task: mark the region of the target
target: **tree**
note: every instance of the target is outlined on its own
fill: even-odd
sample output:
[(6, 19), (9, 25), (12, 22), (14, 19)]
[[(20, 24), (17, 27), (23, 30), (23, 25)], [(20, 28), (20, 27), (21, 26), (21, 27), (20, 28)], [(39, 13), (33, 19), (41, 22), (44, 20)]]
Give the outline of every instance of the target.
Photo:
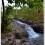
[[(8, 30), (7, 29), (9, 29), (10, 21), (10, 19), (8, 18), (10, 11), (11, 13), (12, 7), (10, 6), (6, 7), (6, 11), (5, 9), (4, 0), (2, 0), (2, 4), (3, 10), (2, 20), (1, 25), (1, 31), (2, 33)], [(7, 27), (8, 27), (9, 28), (7, 28)]]
[(34, 1), (30, 0), (27, 0), (27, 6), (28, 4), (29, 8), (33, 8), (34, 6)]
[(2, 20), (1, 31), (2, 33), (4, 30), (4, 11), (5, 13), (4, 6), (4, 0), (2, 0), (3, 11)]
[[(43, 6), (42, 5), (43, 0), (7, 0), (9, 4), (9, 3), (12, 4), (12, 3), (15, 3), (15, 7), (18, 7), (21, 6), (21, 4), (23, 4), (23, 7), (26, 4), (29, 6), (29, 9), (35, 7), (37, 9), (41, 7), (42, 8)], [(10, 13), (12, 11), (12, 7), (8, 5), (6, 8), (6, 11), (5, 8), (4, 8), (5, 6), (4, 6), (4, 0), (2, 0), (2, 6), (3, 6), (3, 15), (2, 15), (2, 27), (1, 28), (2, 30), (1, 31), (4, 32), (4, 31), (6, 27), (8, 27), (7, 25), (11, 24), (9, 23), (11, 19), (8, 18), (9, 15), (10, 15)], [(8, 21), (8, 19), (10, 20)], [(6, 25), (5, 23), (7, 23)], [(40, 5), (39, 5), (40, 4)], [(17, 10), (17, 9), (16, 9)], [(16, 12), (17, 12), (17, 11)], [(8, 23), (9, 23), (9, 24)]]

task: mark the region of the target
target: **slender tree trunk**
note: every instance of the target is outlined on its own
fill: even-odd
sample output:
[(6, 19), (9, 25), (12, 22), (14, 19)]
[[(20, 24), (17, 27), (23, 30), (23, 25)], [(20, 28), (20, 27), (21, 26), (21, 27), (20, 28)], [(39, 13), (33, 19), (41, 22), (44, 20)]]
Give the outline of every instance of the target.
[(2, 20), (1, 28), (1, 32), (5, 31), (4, 30), (4, 0), (2, 0), (3, 11)]
[(3, 12), (3, 19), (4, 17), (4, 0), (2, 0)]

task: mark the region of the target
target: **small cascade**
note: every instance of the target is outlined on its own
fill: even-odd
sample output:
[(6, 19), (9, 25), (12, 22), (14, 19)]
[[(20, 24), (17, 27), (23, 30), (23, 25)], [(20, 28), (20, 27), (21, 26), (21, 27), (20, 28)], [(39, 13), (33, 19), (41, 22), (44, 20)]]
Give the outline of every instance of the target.
[(25, 28), (25, 32), (26, 30), (29, 36), (29, 38), (35, 38), (39, 36), (33, 29), (32, 27), (26, 24), (16, 20), (15, 22), (20, 25), (24, 27)]

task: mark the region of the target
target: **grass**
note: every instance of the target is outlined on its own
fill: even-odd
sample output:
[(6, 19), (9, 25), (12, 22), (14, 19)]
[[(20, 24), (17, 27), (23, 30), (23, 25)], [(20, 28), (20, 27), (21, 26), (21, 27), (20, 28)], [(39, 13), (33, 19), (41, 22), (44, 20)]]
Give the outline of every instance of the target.
[(25, 7), (25, 8), (20, 9), (22, 10), (17, 10), (17, 14), (16, 16), (16, 11), (15, 9), (13, 13), (14, 17), (14, 18), (21, 19), (27, 21), (33, 20), (31, 21), (35, 22), (35, 21), (39, 22), (38, 19), (39, 21), (40, 19), (40, 23), (43, 22), (43, 12), (41, 8), (40, 10), (40, 14), (37, 13), (36, 9), (33, 8), (29, 10), (29, 9)]

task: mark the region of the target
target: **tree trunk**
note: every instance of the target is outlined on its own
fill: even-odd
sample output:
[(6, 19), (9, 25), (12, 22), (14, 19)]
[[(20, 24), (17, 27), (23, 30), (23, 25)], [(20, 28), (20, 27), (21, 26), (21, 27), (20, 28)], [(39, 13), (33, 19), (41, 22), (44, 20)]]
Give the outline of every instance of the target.
[(1, 32), (5, 31), (4, 30), (4, 11), (5, 13), (4, 8), (4, 0), (2, 0), (3, 11), (2, 20), (1, 24), (2, 22), (1, 27)]

